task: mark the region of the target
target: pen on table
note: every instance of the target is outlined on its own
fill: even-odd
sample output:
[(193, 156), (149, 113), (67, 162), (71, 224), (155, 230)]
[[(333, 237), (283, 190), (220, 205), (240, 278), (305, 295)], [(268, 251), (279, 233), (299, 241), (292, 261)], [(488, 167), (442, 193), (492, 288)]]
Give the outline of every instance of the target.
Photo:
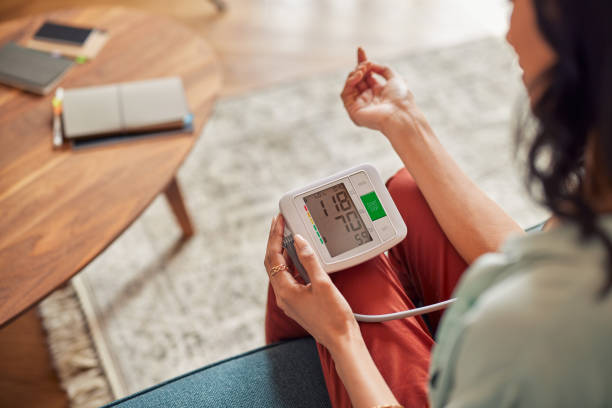
[(56, 91), (55, 95), (52, 101), (53, 113), (53, 147), (59, 147), (63, 145), (63, 139), (61, 125), (62, 101), (63, 101), (64, 91), (62, 87), (58, 87)]

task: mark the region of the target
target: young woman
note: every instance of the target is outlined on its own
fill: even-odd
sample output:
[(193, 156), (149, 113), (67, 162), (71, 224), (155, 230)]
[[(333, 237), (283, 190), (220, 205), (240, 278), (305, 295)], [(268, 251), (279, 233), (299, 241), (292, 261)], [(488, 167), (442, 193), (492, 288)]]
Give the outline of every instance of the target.
[[(309, 334), (317, 340), (320, 358), (333, 407), (422, 406), (447, 407), (509, 407), (612, 406), (612, 246), (612, 162), (612, 40), (612, 3), (605, 0), (515, 0), (507, 39), (517, 53), (532, 110), (538, 122), (535, 136), (529, 141), (528, 170), (530, 185), (554, 216), (549, 230), (525, 236), (518, 225), (468, 179), (440, 144), (401, 78), (391, 68), (368, 61), (362, 49), (358, 51), (358, 66), (348, 77), (342, 96), (348, 114), (357, 125), (382, 131), (406, 165), (386, 184), (408, 226), (409, 236), (386, 254), (346, 271), (326, 275), (307, 242), (296, 235), (296, 247), (312, 282), (307, 286), (295, 279), (281, 246), (284, 221), (279, 215), (272, 222), (265, 262), (271, 281), (266, 322), (267, 341), (271, 342)], [(430, 316), (430, 329), (420, 317), (377, 324), (357, 324), (352, 313), (388, 313), (448, 299), (455, 295), (459, 300), (443, 314)]]

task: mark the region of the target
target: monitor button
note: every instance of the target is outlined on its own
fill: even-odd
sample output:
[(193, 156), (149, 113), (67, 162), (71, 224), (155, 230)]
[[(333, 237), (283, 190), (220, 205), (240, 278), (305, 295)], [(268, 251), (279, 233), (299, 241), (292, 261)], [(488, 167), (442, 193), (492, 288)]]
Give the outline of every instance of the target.
[(366, 173), (362, 171), (349, 177), (350, 180), (359, 196), (366, 194), (369, 192), (373, 191), (373, 187)]
[(374, 226), (380, 237), (382, 241), (387, 241), (395, 236), (395, 230), (388, 217), (385, 217), (374, 221)]

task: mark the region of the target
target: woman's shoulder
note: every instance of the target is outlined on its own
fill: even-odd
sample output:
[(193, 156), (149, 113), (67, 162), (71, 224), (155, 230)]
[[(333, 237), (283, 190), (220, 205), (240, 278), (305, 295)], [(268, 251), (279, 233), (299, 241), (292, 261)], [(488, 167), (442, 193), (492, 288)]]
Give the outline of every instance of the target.
[[(577, 227), (573, 225), (561, 225), (553, 230), (512, 237), (505, 243), (499, 253), (484, 254), (468, 269), (457, 287), (457, 295), (466, 294), (475, 295), (479, 298), (486, 292), (496, 293), (515, 292), (513, 296), (523, 293), (531, 293), (535, 290), (559, 296), (573, 296), (583, 293), (596, 291), (604, 284), (607, 253), (602, 244), (596, 239), (584, 242)], [(612, 234), (612, 218), (609, 218), (610, 229)]]
[[(592, 335), (605, 334), (609, 340), (612, 333), (612, 293), (601, 298), (601, 290), (605, 283), (606, 275), (601, 261), (591, 262), (583, 259), (541, 258), (506, 267), (511, 272), (502, 277), (498, 273), (498, 279), (479, 294), (461, 317), (461, 324), (465, 331), (481, 333), (489, 333), (487, 341), (495, 337), (497, 342), (520, 347), (527, 341), (533, 345), (539, 343), (543, 346), (550, 343), (552, 338), (557, 345), (574, 342), (584, 344), (585, 336)], [(466, 284), (465, 291), (474, 284)]]

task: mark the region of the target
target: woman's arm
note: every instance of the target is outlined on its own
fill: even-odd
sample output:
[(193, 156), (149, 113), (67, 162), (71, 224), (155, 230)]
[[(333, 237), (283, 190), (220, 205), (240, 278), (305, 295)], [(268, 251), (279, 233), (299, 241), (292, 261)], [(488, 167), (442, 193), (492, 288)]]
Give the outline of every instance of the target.
[[(327, 348), (333, 358), (338, 374), (346, 388), (354, 408), (370, 408), (378, 406), (400, 406), (375, 365), (363, 340), (359, 327), (347, 302), (320, 265), (314, 251), (306, 241), (298, 235), (294, 236), (296, 250), (300, 261), (309, 275), (310, 284), (304, 285), (297, 282), (287, 268), (281, 266), (291, 264), (283, 253), (282, 242), (284, 227), (284, 219), (279, 215), (273, 221), (268, 242), (265, 263), (266, 270), (270, 272), (270, 281), (279, 307), (313, 336), (315, 340)], [(280, 266), (280, 270), (273, 269)]]
[(358, 50), (358, 67), (349, 75), (341, 96), (350, 117), (358, 125), (381, 131), (388, 139), (417, 183), (445, 234), (463, 258), (470, 263), (483, 253), (496, 251), (511, 233), (522, 233), (521, 227), (481, 190), (474, 183), (458, 166), (439, 141), (422, 113), (418, 108), (404, 81), (391, 68), (368, 61), (362, 49)]
[(415, 180), (445, 234), (466, 262), (470, 263), (484, 253), (497, 251), (510, 234), (523, 232), (522, 228), (496, 203), (485, 194), (461, 169), (436, 137), (423, 116), (412, 114), (412, 117), (401, 117), (392, 122), (392, 126), (385, 129), (386, 135), (406, 167)]
[(327, 346), (336, 366), (336, 370), (344, 385), (351, 399), (354, 408), (371, 408), (381, 406), (399, 406), (399, 404), (376, 366), (366, 346), (360, 333), (350, 338), (346, 338), (340, 341), (336, 345)]

